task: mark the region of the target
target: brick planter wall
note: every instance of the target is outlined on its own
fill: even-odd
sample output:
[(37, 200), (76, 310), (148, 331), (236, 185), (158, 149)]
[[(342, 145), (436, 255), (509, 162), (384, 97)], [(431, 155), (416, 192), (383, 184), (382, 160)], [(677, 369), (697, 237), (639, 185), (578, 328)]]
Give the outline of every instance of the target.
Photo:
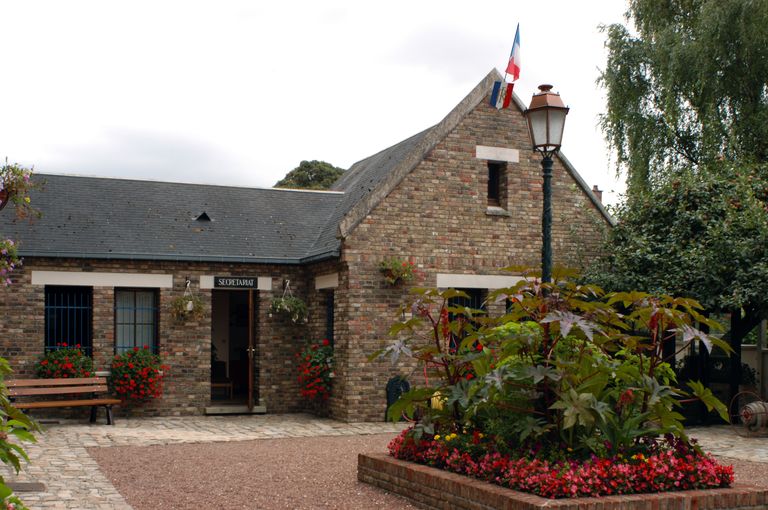
[(549, 499), (508, 489), (485, 482), (430, 467), (395, 459), (387, 454), (359, 454), (358, 459), (358, 480), (402, 496), (421, 508), (432, 509), (446, 509), (489, 510), (493, 509), (530, 510), (542, 508), (562, 510), (683, 510), (712, 509), (756, 510), (768, 508), (768, 490), (739, 485), (733, 488), (603, 497), (599, 498)]

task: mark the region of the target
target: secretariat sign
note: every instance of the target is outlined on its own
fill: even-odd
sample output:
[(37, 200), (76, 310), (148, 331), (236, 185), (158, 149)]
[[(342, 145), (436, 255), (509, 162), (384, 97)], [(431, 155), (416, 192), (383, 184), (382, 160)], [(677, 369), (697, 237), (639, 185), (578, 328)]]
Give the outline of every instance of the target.
[(222, 276), (214, 276), (214, 288), (244, 289), (258, 289), (258, 277), (244, 277)]

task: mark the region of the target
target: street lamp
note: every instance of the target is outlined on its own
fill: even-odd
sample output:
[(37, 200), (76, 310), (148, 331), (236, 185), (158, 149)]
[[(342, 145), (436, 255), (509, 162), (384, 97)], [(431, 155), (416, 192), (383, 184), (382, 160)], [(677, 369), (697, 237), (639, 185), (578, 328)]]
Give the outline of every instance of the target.
[(552, 262), (551, 235), (552, 213), (551, 203), (552, 193), (551, 183), (553, 166), (552, 156), (559, 151), (561, 144), (566, 115), (569, 110), (563, 103), (559, 95), (551, 91), (553, 85), (539, 85), (539, 94), (534, 94), (529, 107), (524, 113), (528, 125), (533, 151), (542, 153), (543, 187), (542, 241), (542, 282), (551, 282)]

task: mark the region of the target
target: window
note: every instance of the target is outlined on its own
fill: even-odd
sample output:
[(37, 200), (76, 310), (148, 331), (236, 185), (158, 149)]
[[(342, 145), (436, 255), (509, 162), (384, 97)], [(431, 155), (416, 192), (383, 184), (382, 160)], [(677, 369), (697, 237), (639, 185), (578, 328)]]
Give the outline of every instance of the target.
[(335, 318), (334, 313), (334, 292), (331, 290), (324, 293), (326, 297), (326, 317), (325, 334), (325, 338), (329, 340), (332, 346), (334, 345), (334, 322)]
[(158, 321), (157, 292), (153, 290), (115, 289), (115, 350), (118, 355), (136, 347), (142, 348), (147, 345), (153, 352), (158, 353), (157, 337)]
[(45, 351), (54, 350), (65, 345), (70, 346), (80, 345), (81, 349), (88, 355), (92, 355), (92, 288), (80, 286), (45, 286)]
[[(476, 310), (481, 310), (485, 311), (486, 307), (485, 301), (487, 293), (487, 289), (467, 288), (459, 288), (458, 290), (466, 293), (469, 297), (458, 296), (449, 299), (447, 303), (448, 307), (467, 307)], [(449, 347), (453, 353), (457, 349), (461, 339), (452, 337), (450, 342)], [(449, 313), (449, 320), (453, 321), (457, 316), (453, 313)], [(470, 331), (465, 331), (462, 338), (466, 337)], [(471, 322), (472, 326), (475, 327), (474, 321)]]
[(498, 162), (488, 162), (488, 178), (487, 205), (493, 207), (499, 207), (506, 208), (506, 164)]

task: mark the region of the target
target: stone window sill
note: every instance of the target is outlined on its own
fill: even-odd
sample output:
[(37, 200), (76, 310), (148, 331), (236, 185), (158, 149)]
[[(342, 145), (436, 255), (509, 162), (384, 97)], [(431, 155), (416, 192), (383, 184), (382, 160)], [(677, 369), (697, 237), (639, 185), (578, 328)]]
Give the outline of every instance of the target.
[(492, 206), (488, 206), (486, 210), (486, 215), (491, 216), (496, 216), (509, 217), (510, 213), (506, 210), (500, 207)]

